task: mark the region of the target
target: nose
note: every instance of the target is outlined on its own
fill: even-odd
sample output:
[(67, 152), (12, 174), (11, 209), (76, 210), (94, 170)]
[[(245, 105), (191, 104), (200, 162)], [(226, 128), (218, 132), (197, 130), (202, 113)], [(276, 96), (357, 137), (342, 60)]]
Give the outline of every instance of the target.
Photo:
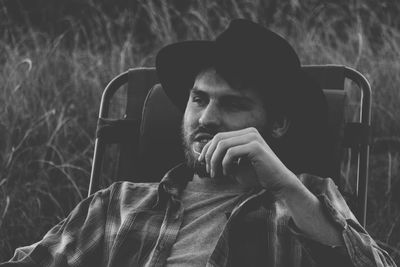
[(205, 126), (210, 126), (219, 127), (221, 123), (221, 116), (220, 111), (217, 106), (213, 101), (210, 101), (206, 107), (206, 108), (201, 111), (201, 114), (199, 118), (199, 124)]

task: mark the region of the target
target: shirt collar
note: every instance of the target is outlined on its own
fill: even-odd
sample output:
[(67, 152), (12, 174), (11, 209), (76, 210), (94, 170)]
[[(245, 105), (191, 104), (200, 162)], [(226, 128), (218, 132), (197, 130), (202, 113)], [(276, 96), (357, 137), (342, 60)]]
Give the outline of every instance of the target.
[(181, 163), (167, 172), (164, 176), (159, 184), (158, 189), (158, 195), (157, 206), (168, 203), (167, 202), (170, 197), (173, 201), (177, 201), (180, 197), (181, 194), (190, 180), (192, 180), (194, 173), (191, 169), (187, 167), (185, 163)]
[[(166, 173), (159, 184), (158, 189), (158, 198), (155, 207), (160, 207), (164, 204), (165, 206), (170, 198), (174, 203), (178, 202), (183, 191), (186, 187), (187, 183), (193, 179), (194, 171), (187, 167), (186, 163), (180, 163)], [(264, 196), (269, 195), (264, 193), (266, 190), (259, 188), (255, 188), (249, 191), (242, 197), (246, 198), (250, 196), (254, 195), (258, 198), (263, 195)]]

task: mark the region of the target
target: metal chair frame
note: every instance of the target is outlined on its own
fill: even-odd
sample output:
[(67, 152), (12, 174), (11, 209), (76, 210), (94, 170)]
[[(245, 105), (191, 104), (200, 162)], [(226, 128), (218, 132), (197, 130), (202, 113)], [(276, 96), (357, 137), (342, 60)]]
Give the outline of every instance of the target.
[[(361, 73), (354, 69), (349, 67), (338, 65), (307, 65), (302, 67), (306, 70), (309, 70), (325, 68), (329, 70), (335, 70), (340, 69), (344, 71), (344, 77), (354, 82), (361, 90), (360, 114), (358, 124), (363, 126), (369, 131), (371, 124), (371, 87), (368, 81)], [(355, 194), (357, 199), (357, 208), (356, 215), (362, 225), (365, 226), (366, 220), (368, 181), (369, 153), (369, 142), (362, 144), (356, 144), (357, 169), (356, 184), (356, 190)], [(110, 103), (112, 98), (119, 88), (128, 83), (129, 77), (129, 71), (126, 71), (117, 76), (109, 82), (104, 91), (101, 98), (99, 114), (99, 120), (106, 119), (109, 115), (109, 111)], [(100, 137), (96, 137), (94, 149), (94, 155), (92, 165), (88, 195), (93, 194), (98, 188), (102, 166), (103, 156), (107, 142)]]

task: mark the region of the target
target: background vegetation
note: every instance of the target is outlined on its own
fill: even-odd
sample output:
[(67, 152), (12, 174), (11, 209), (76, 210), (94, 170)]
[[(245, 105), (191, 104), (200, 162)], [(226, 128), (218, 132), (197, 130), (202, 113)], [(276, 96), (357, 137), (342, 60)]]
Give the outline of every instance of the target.
[[(367, 229), (380, 245), (386, 248), (396, 260), (400, 263), (400, 180), (399, 176), (400, 154), (399, 87), (400, 81), (400, 28), (400, 2), (387, 0), (372, 1), (281, 0), (240, 1), (236, 0), (210, 1), (171, 1), (139, 0), (135, 1), (21, 0), (0, 1), (0, 261), (10, 258), (15, 248), (38, 241), (49, 228), (63, 218), (86, 194), (93, 150), (93, 140), (100, 96), (105, 85), (115, 75), (131, 67), (153, 65), (155, 52), (165, 44), (180, 40), (212, 38), (223, 29), (232, 18), (243, 17), (257, 21), (276, 30), (291, 41), (305, 64), (329, 63), (344, 64), (358, 69), (367, 76), (373, 86), (373, 145), (371, 157)], [(108, 170), (112, 175), (112, 166)]]

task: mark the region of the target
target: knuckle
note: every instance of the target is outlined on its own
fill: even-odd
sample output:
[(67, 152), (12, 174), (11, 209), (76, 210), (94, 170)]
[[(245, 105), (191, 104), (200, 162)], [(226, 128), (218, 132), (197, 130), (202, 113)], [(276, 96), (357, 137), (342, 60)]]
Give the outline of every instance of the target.
[(255, 134), (258, 133), (257, 129), (254, 127), (249, 127), (249, 130), (250, 132)]
[(252, 149), (258, 149), (259, 147), (259, 142), (255, 141), (257, 140), (252, 140), (249, 144)]
[(252, 133), (251, 140), (259, 143), (262, 143), (263, 139), (264, 141), (263, 137), (258, 133), (260, 132), (255, 132), (257, 133)]
[(230, 157), (232, 153), (232, 148), (230, 148), (226, 150), (225, 157)]
[(258, 136), (258, 134), (254, 132), (251, 132), (249, 135), (249, 136), (252, 141), (257, 140)]
[(249, 134), (248, 134), (251, 140), (259, 140), (261, 136), (260, 135), (257, 129), (253, 128), (252, 129)]
[(218, 133), (214, 135), (213, 139), (216, 141), (217, 141), (221, 140), (222, 136), (222, 133)]
[(227, 145), (227, 141), (225, 140), (221, 140), (223, 141), (219, 141), (217, 145), (217, 149), (224, 149)]
[(225, 168), (229, 165), (230, 159), (229, 157), (224, 157), (223, 161), (222, 162), (222, 166)]
[(229, 159), (233, 157), (235, 148), (229, 148), (226, 153), (226, 158)]

